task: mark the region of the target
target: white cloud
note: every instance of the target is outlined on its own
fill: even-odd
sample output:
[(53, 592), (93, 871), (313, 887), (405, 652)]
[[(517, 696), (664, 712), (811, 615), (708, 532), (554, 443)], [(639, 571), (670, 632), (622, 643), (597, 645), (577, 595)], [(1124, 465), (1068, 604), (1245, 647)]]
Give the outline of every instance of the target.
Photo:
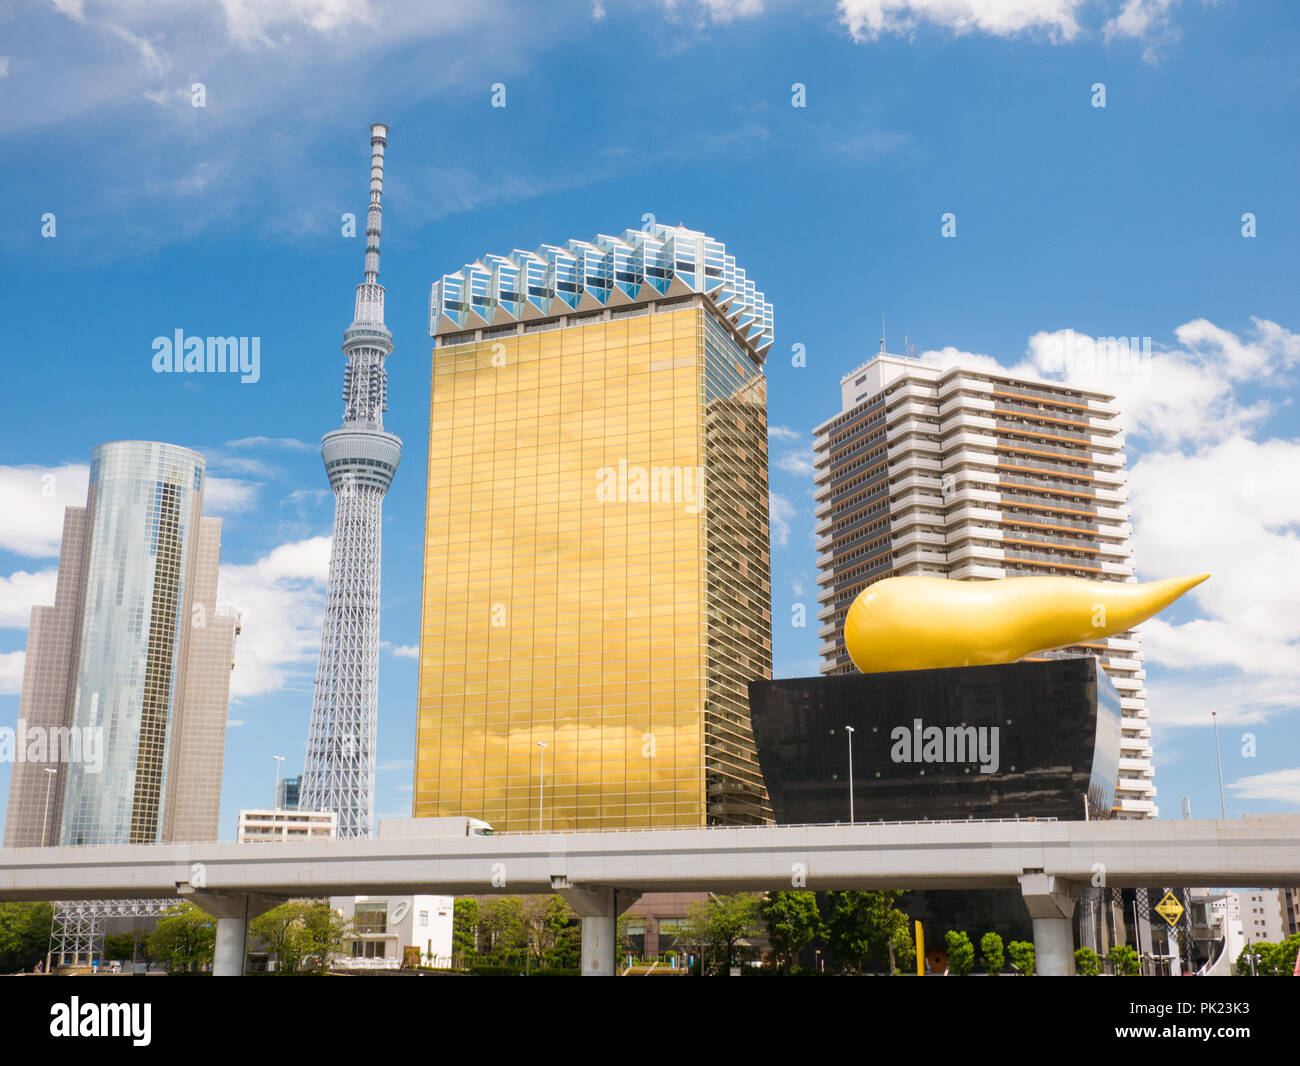
[(791, 441), (800, 440), (803, 436), (798, 432), (785, 426), (775, 425), (769, 425), (768, 430), (768, 437), (783, 441)]
[(1245, 401), (1236, 393), (1238, 384), (1284, 385), (1300, 363), (1300, 336), (1269, 320), (1254, 317), (1248, 341), (1201, 318), (1184, 324), (1173, 331), (1182, 348), (1158, 347), (1151, 338), (1120, 336), (1114, 345), (1110, 336), (1093, 336), (1070, 329), (1039, 332), (1028, 338), (1027, 358), (1009, 367), (990, 356), (947, 347), (922, 353), (921, 360), (945, 368), (959, 366), (1065, 383), (1115, 396), (1127, 434), (1157, 444), (1212, 442), (1252, 432), (1275, 409), (1267, 400)]
[(393, 656), (400, 658), (419, 659), (419, 645), (396, 645), (388, 644), (388, 648)]
[(814, 457), (812, 449), (797, 451), (787, 452), (778, 459), (777, 466), (785, 472), (801, 476), (810, 477), (814, 474), (813, 461)]
[(280, 545), (255, 563), (221, 566), (218, 597), (220, 609), (237, 611), (241, 615), (242, 633), (237, 642), (231, 684), (232, 697), (246, 697), (310, 684), (320, 646), (320, 619), (329, 564), (330, 537), (320, 537)]
[(57, 580), (57, 569), (49, 569), (33, 573), (18, 571), (8, 577), (0, 577), (0, 627), (13, 628), (25, 628), (29, 625), (31, 606), (36, 605), (53, 605)]
[(684, 14), (686, 9), (690, 9), (691, 16), (698, 21), (710, 21), (716, 23), (726, 23), (734, 21), (739, 18), (756, 16), (763, 12), (763, 0), (696, 0), (682, 4), (679, 0), (660, 0), (669, 14), (674, 16)]
[(783, 547), (788, 544), (790, 532), (790, 521), (796, 513), (795, 508), (788, 500), (776, 493), (769, 493), (769, 512), (772, 540), (775, 544)]
[(66, 464), (59, 467), (29, 466), (0, 466), (0, 549), (31, 558), (57, 556), (61, 540), (64, 511), (67, 506), (84, 506), (86, 502), (89, 468), (82, 464)]
[(227, 729), (240, 727), (246, 725), (246, 721), (238, 719), (228, 719), (227, 724)]
[(1289, 804), (1300, 805), (1300, 767), (1249, 776), (1228, 784), (1227, 788), (1235, 793), (1240, 800), (1261, 800), (1278, 801)]
[(924, 361), (1065, 382), (1114, 395), (1128, 438), (1130, 499), (1135, 559), (1141, 578), (1210, 572), (1212, 578), (1189, 593), (1177, 616), (1195, 613), (1189, 620), (1152, 619), (1142, 626), (1144, 654), (1149, 662), (1176, 672), (1149, 686), (1153, 720), (1166, 727), (1204, 726), (1212, 709), (1225, 721), (1255, 724), (1296, 710), (1300, 676), (1300, 613), (1295, 610), (1295, 590), (1300, 587), (1300, 439), (1253, 439), (1293, 385), (1300, 362), (1300, 336), (1269, 320), (1256, 318), (1244, 337), (1204, 319), (1191, 320), (1173, 331), (1179, 346), (1143, 353), (1143, 347), (1109, 348), (1098, 339), (1068, 330), (1035, 333), (1028, 341), (1028, 359), (1006, 368), (988, 356), (949, 348), (923, 353)]
[(0, 78), (7, 77), (9, 73), (10, 57), (6, 56), (0, 56)]
[(1106, 21), (1103, 27), (1103, 36), (1108, 41), (1117, 38), (1142, 38), (1161, 28), (1167, 26), (1170, 10), (1178, 0), (1127, 0), (1120, 12)]
[(0, 694), (17, 694), (21, 692), (21, 686), (25, 655), (24, 650), (7, 653), (0, 653)]
[[(307, 27), (318, 34), (327, 35), (353, 24), (367, 25), (374, 24), (375, 16), (366, 0), (219, 0), (231, 41), (246, 46), (262, 45), (272, 46), (283, 42), (285, 31), (298, 27)], [(278, 41), (271, 36), (278, 31), (281, 35)]]
[(219, 477), (206, 477), (204, 488), (204, 512), (211, 514), (225, 514), (249, 511), (256, 505), (259, 483)]
[(886, 34), (907, 35), (925, 23), (958, 34), (978, 32), (999, 36), (1011, 36), (1029, 31), (1046, 30), (1054, 39), (1071, 40), (1080, 30), (1074, 14), (1084, 5), (1082, 0), (839, 0), (840, 18), (856, 42), (875, 40)]
[(1261, 442), (1235, 437), (1190, 452), (1164, 451), (1141, 456), (1129, 474), (1136, 562), (1146, 571), (1157, 567), (1162, 574), (1210, 572), (1212, 577), (1189, 595), (1207, 616), (1178, 625), (1156, 618), (1143, 627), (1147, 657), (1168, 665), (1189, 668), (1231, 666), (1256, 679), (1285, 677), (1300, 683), (1300, 612), (1295, 611), (1296, 590), (1300, 588), (1300, 441), (1272, 440)]
[(303, 452), (315, 452), (319, 450), (319, 445), (293, 438), (274, 438), (262, 436), (236, 439), (225, 442), (225, 447), (241, 449), (250, 448), (267, 448), (274, 447)]

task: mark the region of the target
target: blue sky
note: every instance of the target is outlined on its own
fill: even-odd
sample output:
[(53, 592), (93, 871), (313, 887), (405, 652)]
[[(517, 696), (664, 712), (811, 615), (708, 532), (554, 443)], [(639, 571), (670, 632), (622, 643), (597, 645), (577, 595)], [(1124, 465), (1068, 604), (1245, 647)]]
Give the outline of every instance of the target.
[[(1151, 337), (1151, 374), (1075, 375), (1075, 381), (1118, 394), (1128, 435), (1136, 562), (1142, 579), (1209, 570), (1215, 576), (1144, 631), (1160, 816), (1177, 817), (1181, 795), (1201, 817), (1219, 810), (1209, 711), (1219, 711), (1229, 813), (1300, 810), (1300, 423), (1293, 400), (1300, 368), (1298, 132), (1300, 7), (1191, 0), (866, 0), (805, 4), (748, 0), (660, 3), (400, 5), (367, 0), (61, 1), (0, 12), (0, 234), (10, 402), (0, 443), (0, 723), (15, 721), (29, 606), (51, 602), (62, 507), (82, 504), (90, 449), (105, 440), (149, 438), (196, 447), (209, 457), (209, 511), (224, 517), (222, 599), (244, 611), (227, 748), (221, 833), (232, 837), (237, 809), (269, 802), (277, 754), (294, 773), (303, 760), (332, 510), (317, 443), (341, 419), (342, 339), (362, 265), (363, 238), (340, 235), (341, 214), (365, 215), (369, 123), (390, 124), (381, 273), (394, 340), (387, 427), (405, 438), (405, 458), (385, 506), (378, 814), (404, 817), (410, 808), (430, 348), (426, 318), (430, 282), (480, 255), (639, 227), (647, 213), (722, 239), (775, 306), (776, 341), (769, 356), (776, 676), (816, 673), (816, 632), (789, 626), (793, 602), (816, 603), (809, 431), (839, 408), (839, 378), (877, 350), (883, 313), (892, 352), (908, 340), (924, 358), (1034, 370), (1061, 335)], [(151, 341), (175, 331), (261, 337), (261, 380), (153, 374)], [(42, 499), (40, 477), (54, 472), (58, 495)], [(956, 214), (956, 238), (942, 238), (940, 217)], [(791, 366), (792, 345), (805, 345), (807, 366)]]

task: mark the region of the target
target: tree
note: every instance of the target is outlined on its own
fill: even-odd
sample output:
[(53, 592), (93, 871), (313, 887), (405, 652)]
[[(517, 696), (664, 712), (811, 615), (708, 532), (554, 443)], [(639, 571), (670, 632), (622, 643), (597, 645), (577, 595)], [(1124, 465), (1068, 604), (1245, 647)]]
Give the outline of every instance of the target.
[(759, 906), (760, 917), (766, 922), (769, 938), (780, 969), (797, 967), (799, 954), (824, 931), (815, 892), (773, 892)]
[(1096, 951), (1088, 947), (1081, 947), (1075, 951), (1076, 974), (1083, 976), (1095, 976), (1101, 974), (1100, 959)]
[(1140, 959), (1135, 949), (1130, 946), (1122, 944), (1115, 944), (1110, 950), (1108, 956), (1112, 969), (1113, 974), (1119, 976), (1133, 976), (1140, 974)]
[(1273, 957), (1273, 961), (1279, 976), (1290, 976), (1294, 974), (1297, 957), (1300, 952), (1300, 932), (1289, 937), (1278, 945)]
[(325, 900), (296, 901), (299, 917), (291, 932), (292, 944), (305, 972), (323, 973), (327, 971), (331, 957), (340, 951), (349, 925)]
[(468, 898), (454, 899), (452, 948), (453, 966), (462, 966), (466, 957), (477, 953), (477, 935), (480, 918), (478, 901)]
[(948, 970), (951, 975), (964, 976), (969, 975), (974, 966), (975, 960), (975, 953), (974, 948), (967, 934), (963, 931), (949, 931), (945, 935), (948, 959)]
[(980, 950), (983, 958), (985, 971), (989, 975), (997, 975), (1001, 973), (1005, 962), (1004, 946), (1002, 938), (995, 932), (988, 932), (982, 937), (980, 943)]
[(574, 954), (564, 946), (564, 941), (572, 939), (578, 919), (567, 903), (560, 895), (526, 897), (522, 902), (521, 912), (525, 931), (527, 950), (538, 965), (550, 964), (558, 949), (564, 955)]
[(915, 951), (911, 936), (909, 917), (895, 908), (894, 904), (901, 895), (902, 891), (846, 891), (826, 893), (824, 899), (824, 924), (826, 939), (836, 966), (843, 971), (862, 973), (869, 967), (874, 970), (888, 969), (889, 963), (889, 948), (893, 943), (895, 968), (909, 969), (915, 962)]
[(509, 965), (512, 960), (520, 960), (528, 945), (528, 935), (522, 902), (519, 897), (508, 896), (491, 899), (481, 906), (480, 930), (487, 944), (487, 953), (497, 965)]
[(1007, 951), (1012, 967), (1022, 976), (1033, 976), (1035, 971), (1035, 951), (1033, 943), (1021, 941), (1012, 941), (1007, 946)]
[(292, 902), (286, 902), (275, 907), (250, 921), (249, 930), (255, 942), (270, 954), (276, 957), (275, 973), (290, 974), (297, 972), (300, 960), (290, 937), (292, 927), (298, 919), (298, 914)]
[(216, 933), (216, 921), (191, 903), (183, 902), (171, 908), (160, 918), (156, 930), (148, 938), (149, 952), (166, 966), (169, 972), (194, 972), (208, 965), (213, 961)]
[(740, 940), (755, 933), (760, 920), (759, 914), (760, 896), (749, 893), (738, 893), (731, 895), (712, 895), (708, 901), (688, 905), (686, 917), (686, 942), (700, 942), (706, 954), (711, 954), (720, 965), (724, 974), (729, 973), (730, 967), (737, 958), (737, 945)]
[(49, 949), (52, 921), (52, 907), (50, 903), (0, 902), (0, 973), (20, 972), (31, 969), (39, 961), (43, 962)]
[(295, 900), (281, 904), (250, 921), (250, 930), (257, 943), (277, 958), (276, 973), (286, 975), (305, 972), (323, 973), (328, 967), (330, 957), (341, 950), (347, 930), (345, 921), (324, 900)]

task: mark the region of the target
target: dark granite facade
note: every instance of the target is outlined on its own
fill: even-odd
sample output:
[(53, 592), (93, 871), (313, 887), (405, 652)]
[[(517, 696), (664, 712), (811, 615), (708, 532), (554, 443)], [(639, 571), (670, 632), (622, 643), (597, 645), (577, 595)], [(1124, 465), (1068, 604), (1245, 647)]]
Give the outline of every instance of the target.
[(854, 812), (855, 821), (1033, 817), (1082, 820), (1086, 795), (1091, 818), (1109, 817), (1114, 800), (1121, 732), (1119, 695), (1094, 658), (1064, 657), (1000, 665), (750, 682), (751, 719), (760, 763), (778, 825), (849, 821), (848, 726), (853, 726)]

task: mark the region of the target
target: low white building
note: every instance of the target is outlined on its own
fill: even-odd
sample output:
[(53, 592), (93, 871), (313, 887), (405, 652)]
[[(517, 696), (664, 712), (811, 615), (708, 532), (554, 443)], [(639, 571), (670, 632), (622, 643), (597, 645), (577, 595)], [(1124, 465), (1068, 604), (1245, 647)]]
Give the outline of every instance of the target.
[(256, 809), (240, 811), (237, 828), (237, 843), (289, 840), (320, 839), (334, 839), (337, 835), (337, 813), (330, 811), (305, 811), (293, 809)]
[(1225, 915), (1231, 921), (1240, 921), (1243, 936), (1247, 943), (1279, 943), (1286, 938), (1283, 923), (1282, 892), (1276, 889), (1245, 889), (1213, 899), (1212, 906), (1216, 914)]
[(422, 965), (444, 967), (451, 966), (454, 907), (454, 896), (417, 895), (413, 896), (375, 896), (335, 897), (330, 904), (349, 922), (343, 955), (335, 960), (337, 967), (400, 968), (408, 948), (418, 949)]

